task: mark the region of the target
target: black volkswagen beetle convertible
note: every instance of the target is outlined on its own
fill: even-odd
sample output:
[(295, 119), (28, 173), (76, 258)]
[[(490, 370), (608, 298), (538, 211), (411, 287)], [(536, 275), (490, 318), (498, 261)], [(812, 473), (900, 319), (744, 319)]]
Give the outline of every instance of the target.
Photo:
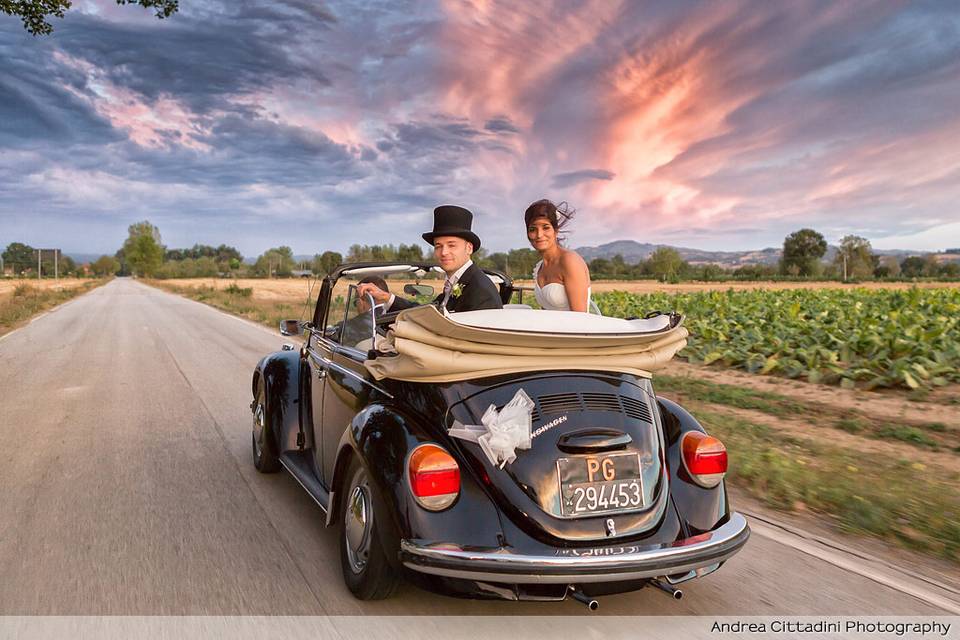
[[(680, 406), (655, 394), (649, 373), (685, 344), (681, 317), (673, 313), (637, 321), (535, 309), (511, 303), (502, 310), (446, 314), (429, 304), (432, 288), (419, 283), (438, 269), (425, 263), (343, 264), (323, 281), (311, 322), (282, 321), (281, 334), (303, 336), (303, 346), (290, 345), (261, 359), (252, 375), (253, 461), (259, 472), (288, 470), (326, 513), (326, 525), (338, 527), (342, 574), (349, 589), (358, 599), (380, 599), (391, 595), (402, 578), (444, 595), (515, 600), (560, 600), (570, 596), (596, 609), (595, 597), (653, 586), (680, 598), (679, 584), (714, 571), (746, 544), (750, 530), (744, 517), (730, 509), (723, 479), (727, 466), (726, 448)], [(356, 294), (358, 282), (384, 276), (393, 293), (426, 303), (392, 314)], [(505, 274), (488, 271), (507, 303), (518, 289)]]

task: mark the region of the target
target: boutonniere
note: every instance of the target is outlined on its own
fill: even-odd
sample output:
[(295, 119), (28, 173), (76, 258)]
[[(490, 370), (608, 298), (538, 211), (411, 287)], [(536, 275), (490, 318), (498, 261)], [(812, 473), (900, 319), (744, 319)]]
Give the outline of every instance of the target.
[(452, 288), (451, 295), (455, 297), (459, 297), (462, 295), (463, 289), (462, 285), (458, 283)]

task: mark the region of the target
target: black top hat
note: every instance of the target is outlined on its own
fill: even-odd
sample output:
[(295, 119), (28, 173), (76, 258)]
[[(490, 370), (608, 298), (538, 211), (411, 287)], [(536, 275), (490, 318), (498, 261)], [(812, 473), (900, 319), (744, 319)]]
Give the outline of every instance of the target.
[(443, 205), (434, 209), (434, 228), (432, 232), (423, 233), (422, 238), (432, 246), (436, 237), (451, 236), (463, 238), (472, 244), (474, 252), (480, 249), (481, 242), (478, 236), (471, 231), (473, 214), (468, 209), (454, 205)]

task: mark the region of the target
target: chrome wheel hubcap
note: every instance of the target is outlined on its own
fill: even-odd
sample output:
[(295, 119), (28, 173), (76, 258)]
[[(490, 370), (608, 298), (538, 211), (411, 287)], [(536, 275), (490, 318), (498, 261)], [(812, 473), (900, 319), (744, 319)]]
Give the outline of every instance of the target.
[(364, 570), (369, 556), (371, 539), (372, 517), (372, 506), (368, 487), (364, 484), (360, 484), (353, 487), (347, 498), (347, 505), (344, 525), (346, 550), (349, 563), (353, 572), (359, 574)]
[(254, 412), (253, 421), (253, 427), (255, 455), (259, 458), (262, 453), (262, 446), (265, 423), (265, 418), (263, 405), (262, 403), (258, 403)]

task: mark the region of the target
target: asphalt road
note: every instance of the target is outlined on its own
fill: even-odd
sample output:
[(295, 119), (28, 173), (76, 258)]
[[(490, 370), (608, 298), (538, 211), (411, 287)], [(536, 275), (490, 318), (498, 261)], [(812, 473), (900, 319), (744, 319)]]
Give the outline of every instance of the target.
[[(282, 346), (282, 337), (206, 306), (122, 278), (60, 307), (0, 341), (0, 615), (284, 614), (289, 615), (586, 614), (586, 609), (572, 601), (560, 603), (479, 602), (453, 599), (405, 586), (390, 600), (368, 604), (354, 600), (341, 581), (336, 532), (324, 528), (322, 512), (288, 474), (259, 475), (252, 466), (250, 448), (250, 376), (259, 357)], [(679, 603), (652, 589), (602, 599), (599, 614), (822, 615), (875, 614), (936, 615), (947, 611), (768, 537), (755, 534), (744, 550), (713, 575), (684, 586), (686, 597)]]

